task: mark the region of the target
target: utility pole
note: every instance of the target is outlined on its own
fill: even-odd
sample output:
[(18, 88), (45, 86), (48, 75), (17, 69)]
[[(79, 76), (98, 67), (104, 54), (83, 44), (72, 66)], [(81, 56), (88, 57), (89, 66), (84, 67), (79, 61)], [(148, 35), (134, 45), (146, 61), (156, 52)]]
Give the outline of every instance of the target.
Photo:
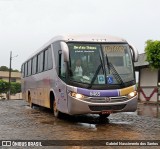
[(8, 96), (8, 101), (10, 99), (11, 87), (11, 75), (12, 65), (11, 67), (12, 62), (12, 58), (19, 56), (17, 55), (13, 57), (12, 56), (12, 51), (10, 51), (10, 62), (9, 66), (10, 64), (9, 71), (9, 83)]
[(8, 97), (8, 101), (10, 99), (11, 85), (11, 71), (12, 57), (12, 51), (10, 51), (10, 61), (9, 74), (9, 84)]

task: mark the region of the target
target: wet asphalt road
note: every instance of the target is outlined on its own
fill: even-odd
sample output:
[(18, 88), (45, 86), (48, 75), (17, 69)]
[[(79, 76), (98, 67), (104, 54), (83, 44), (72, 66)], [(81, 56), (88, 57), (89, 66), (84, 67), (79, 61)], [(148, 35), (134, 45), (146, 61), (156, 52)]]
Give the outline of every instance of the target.
[[(131, 113), (124, 113), (112, 114), (104, 120), (100, 120), (98, 115), (71, 116), (65, 115), (60, 119), (55, 118), (49, 109), (44, 108), (36, 106), (32, 109), (29, 107), (28, 103), (23, 100), (0, 100), (0, 140), (62, 140), (160, 140), (160, 107), (153, 105), (139, 104), (137, 112)], [(85, 148), (89, 148), (87, 147), (82, 147), (72, 146), (72, 148)], [(110, 146), (107, 148), (118, 148), (115, 146)], [(90, 147), (91, 148), (100, 148), (98, 147)], [(59, 147), (62, 148), (68, 148), (66, 147)], [(136, 146), (131, 148), (137, 148)], [(130, 148), (129, 146), (125, 148)], [(158, 148), (157, 146), (153, 148)]]

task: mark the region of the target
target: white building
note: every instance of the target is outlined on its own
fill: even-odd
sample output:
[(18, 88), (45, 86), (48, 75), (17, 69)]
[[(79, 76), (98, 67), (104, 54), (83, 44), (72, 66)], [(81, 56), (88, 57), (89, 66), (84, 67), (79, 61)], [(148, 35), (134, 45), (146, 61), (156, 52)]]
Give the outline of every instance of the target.
[(139, 73), (138, 90), (139, 95), (138, 96), (140, 101), (145, 102), (152, 102), (157, 103), (155, 102), (160, 102), (160, 90), (158, 92), (158, 87), (160, 88), (160, 70), (154, 69), (156, 70), (152, 70), (149, 66), (149, 64), (146, 60), (146, 56), (145, 53), (141, 53), (143, 54), (139, 54), (139, 57), (138, 62), (135, 62), (135, 71), (138, 71)]
[[(17, 82), (21, 83), (21, 73), (19, 72), (11, 72), (11, 82)], [(0, 71), (0, 80), (3, 80), (8, 82), (9, 80), (9, 71)]]

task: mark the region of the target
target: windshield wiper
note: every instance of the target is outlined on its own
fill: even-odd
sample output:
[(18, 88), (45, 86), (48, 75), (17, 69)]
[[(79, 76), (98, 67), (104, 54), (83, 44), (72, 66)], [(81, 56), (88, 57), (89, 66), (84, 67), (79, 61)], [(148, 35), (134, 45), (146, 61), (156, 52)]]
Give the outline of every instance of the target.
[(108, 68), (109, 74), (110, 72), (110, 67), (109, 62), (106, 54), (106, 61)]
[(121, 83), (121, 85), (125, 86), (125, 85), (122, 79), (116, 70), (112, 63), (109, 62), (108, 65), (109, 63), (110, 70), (114, 76), (118, 83)]
[(102, 64), (100, 64), (97, 69), (92, 79), (90, 85), (89, 83), (88, 89), (91, 88), (94, 82), (95, 81), (98, 74), (102, 66)]

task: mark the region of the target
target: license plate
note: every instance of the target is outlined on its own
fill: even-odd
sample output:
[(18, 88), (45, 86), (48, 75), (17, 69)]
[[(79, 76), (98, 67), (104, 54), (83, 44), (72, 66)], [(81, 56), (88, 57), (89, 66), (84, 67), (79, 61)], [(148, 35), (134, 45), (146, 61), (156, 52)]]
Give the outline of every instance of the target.
[(111, 111), (102, 111), (102, 114), (111, 114), (113, 112)]

